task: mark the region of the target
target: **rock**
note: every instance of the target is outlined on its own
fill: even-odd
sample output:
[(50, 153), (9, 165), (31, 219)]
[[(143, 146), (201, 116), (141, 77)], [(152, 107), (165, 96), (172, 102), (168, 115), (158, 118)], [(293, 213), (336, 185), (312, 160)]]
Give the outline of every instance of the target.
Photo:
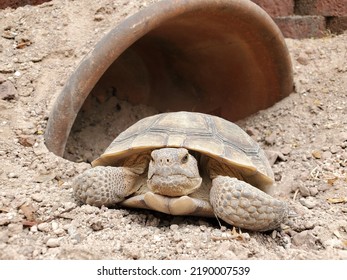
[(34, 201), (38, 202), (42, 202), (43, 201), (43, 197), (42, 194), (36, 193), (31, 196), (31, 197)]
[(37, 227), (39, 231), (45, 232), (49, 232), (51, 229), (51, 225), (48, 223), (44, 222), (39, 224), (38, 225)]
[(16, 178), (18, 178), (18, 174), (17, 174), (13, 172), (9, 172), (11, 173), (7, 173), (9, 174), (7, 175), (9, 179)]
[(12, 236), (15, 235), (20, 234), (23, 230), (23, 224), (21, 223), (12, 223), (10, 224), (9, 224), (7, 228), (8, 228), (9, 232)]
[(17, 95), (17, 91), (13, 84), (9, 81), (4, 81), (6, 82), (0, 83), (0, 99), (3, 100), (9, 101), (15, 99), (16, 99)]
[(179, 232), (175, 232), (173, 235), (173, 239), (176, 243), (182, 240), (182, 237), (180, 233)]
[(309, 248), (313, 248), (316, 246), (315, 243), (317, 240), (317, 239), (313, 234), (311, 230), (306, 230), (296, 234), (292, 237), (292, 244), (299, 247), (306, 246)]
[(270, 163), (270, 165), (274, 165), (277, 161), (286, 161), (286, 157), (279, 151), (269, 150), (265, 150), (266, 155)]
[(78, 233), (77, 228), (75, 226), (71, 225), (67, 228), (67, 230), (69, 235), (72, 240), (75, 244), (80, 243), (82, 239), (80, 233)]
[(57, 175), (53, 172), (52, 172), (48, 174), (40, 174), (34, 177), (33, 180), (34, 182), (38, 183), (42, 183), (47, 182), (53, 180), (56, 176)]
[(267, 145), (271, 145), (271, 146), (275, 144), (277, 136), (275, 132), (272, 133), (268, 136), (265, 138), (265, 142)]
[(27, 147), (32, 147), (35, 143), (35, 138), (33, 136), (27, 135), (19, 135), (18, 137), (18, 141), (22, 146)]
[(176, 230), (180, 227), (176, 224), (172, 224), (170, 227), (171, 230)]
[(281, 149), (281, 153), (286, 156), (287, 155), (289, 155), (291, 153), (292, 149), (290, 146), (285, 146), (285, 147)]
[(100, 212), (100, 208), (86, 204), (84, 206), (83, 204), (81, 208), (80, 208), (84, 213), (89, 214), (94, 214), (95, 212), (95, 214)]
[(58, 236), (62, 236), (66, 234), (65, 230), (63, 228), (59, 228), (53, 231), (55, 235), (56, 234)]
[(57, 222), (53, 221), (52, 224), (52, 230), (54, 231), (58, 229), (59, 228), (59, 224)]
[(300, 198), (299, 201), (303, 206), (305, 206), (310, 209), (314, 208), (317, 204), (317, 203), (316, 199), (310, 196), (306, 198)]
[(59, 247), (60, 245), (60, 240), (57, 238), (51, 238), (49, 239), (48, 239), (46, 243), (47, 247), (52, 248)]
[(317, 159), (321, 159), (322, 157), (322, 151), (318, 150), (314, 150), (313, 152), (312, 150), (312, 156)]
[(7, 243), (7, 242), (9, 239), (9, 235), (7, 231), (1, 231), (0, 234), (0, 243)]
[(299, 189), (300, 193), (303, 197), (307, 197), (310, 196), (310, 189), (306, 186), (302, 184), (300, 184)]
[(95, 220), (97, 221), (93, 221), (91, 224), (91, 228), (95, 231), (99, 231), (104, 229), (104, 228), (103, 224), (101, 220)]
[(309, 188), (310, 196), (312, 196), (313, 197), (317, 195), (319, 192), (317, 187), (311, 187)]
[(74, 202), (63, 202), (62, 205), (63, 203), (63, 208), (66, 210), (68, 210), (76, 208), (77, 204)]
[(302, 53), (301, 53), (296, 60), (298, 60), (296, 61), (302, 65), (308, 65), (309, 63), (309, 59), (307, 55), (308, 54)]
[(102, 15), (95, 15), (94, 17), (94, 21), (101, 21), (105, 19), (106, 18)]
[(38, 232), (38, 230), (37, 225), (32, 225), (34, 226), (30, 227), (30, 232), (35, 232), (33, 233)]

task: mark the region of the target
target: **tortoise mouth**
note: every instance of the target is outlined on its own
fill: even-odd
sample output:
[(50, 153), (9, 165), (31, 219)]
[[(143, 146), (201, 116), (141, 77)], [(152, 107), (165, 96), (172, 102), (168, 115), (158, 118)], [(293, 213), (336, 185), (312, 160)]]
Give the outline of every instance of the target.
[(148, 188), (154, 193), (170, 197), (174, 197), (191, 194), (197, 189), (199, 188), (202, 182), (202, 177), (188, 177), (184, 175), (180, 174), (175, 174), (173, 175), (164, 176), (158, 175), (154, 175), (147, 180)]

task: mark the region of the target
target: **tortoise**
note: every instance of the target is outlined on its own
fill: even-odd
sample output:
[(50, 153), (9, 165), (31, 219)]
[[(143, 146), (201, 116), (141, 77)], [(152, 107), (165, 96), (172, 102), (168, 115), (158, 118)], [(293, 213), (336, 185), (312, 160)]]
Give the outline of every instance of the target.
[(104, 206), (111, 207), (118, 205), (127, 207), (148, 209), (174, 215), (190, 215), (212, 217), (216, 216), (235, 227), (256, 231), (266, 231), (278, 228), (288, 214), (288, 208), (285, 202), (276, 199), (271, 195), (274, 188), (273, 172), (263, 150), (248, 134), (235, 124), (219, 117), (202, 113), (182, 111), (158, 114), (140, 120), (118, 135), (101, 156), (92, 162), (93, 167), (85, 171), (72, 180), (75, 198), (80, 202), (100, 207)]

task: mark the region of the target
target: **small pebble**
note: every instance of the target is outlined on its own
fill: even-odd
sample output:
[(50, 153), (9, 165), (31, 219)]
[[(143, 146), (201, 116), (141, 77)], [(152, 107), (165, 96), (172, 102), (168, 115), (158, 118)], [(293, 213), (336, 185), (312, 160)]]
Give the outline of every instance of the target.
[(0, 243), (5, 243), (9, 240), (9, 236), (7, 231), (2, 231), (4, 232), (0, 232)]
[(46, 244), (48, 248), (49, 247), (52, 248), (59, 247), (60, 245), (60, 240), (57, 238), (52, 238), (48, 239)]
[(300, 64), (305, 66), (309, 64), (309, 60), (308, 56), (304, 53), (302, 53), (302, 55), (301, 53), (297, 59), (296, 59), (299, 64), (300, 62)]
[(313, 187), (309, 188), (310, 195), (314, 197), (315, 196), (319, 193), (318, 188), (316, 187)]
[(32, 225), (34, 226), (30, 227), (30, 232), (38, 232), (38, 228), (37, 225)]
[(32, 136), (24, 135), (20, 135), (18, 138), (19, 143), (23, 146), (26, 147), (32, 147), (35, 143), (35, 138)]
[(337, 154), (335, 153), (339, 152), (339, 150), (340, 150), (338, 146), (334, 145), (330, 147), (330, 152), (333, 154)]
[(64, 209), (68, 210), (66, 209), (72, 209), (76, 207), (77, 206), (76, 203), (72, 202), (67, 202), (63, 203), (63, 205)]
[(271, 134), (265, 138), (265, 140), (266, 144), (270, 145), (274, 145), (276, 141), (277, 137), (276, 133), (273, 133)]
[(182, 237), (180, 233), (179, 232), (175, 232), (173, 236), (173, 240), (176, 242), (178, 242), (182, 240)]
[(89, 214), (99, 213), (100, 212), (100, 208), (86, 204), (87, 205), (83, 205), (81, 208), (81, 211), (82, 209), (84, 213)]
[(299, 188), (300, 194), (304, 197), (310, 196), (310, 190), (307, 186), (303, 185), (300, 185)]
[(8, 178), (11, 178), (9, 179), (14, 178), (18, 178), (18, 175), (16, 173), (12, 172), (11, 171), (8, 175)]
[(39, 231), (45, 232), (49, 232), (51, 229), (51, 225), (45, 222), (43, 223), (38, 224), (38, 225), (37, 227)]
[(68, 226), (63, 227), (66, 228), (68, 232), (69, 235), (71, 236), (77, 233), (77, 229), (76, 227), (72, 225), (68, 225)]
[(65, 230), (63, 228), (59, 228), (55, 230), (54, 229), (54, 234), (56, 234), (58, 236), (62, 236), (66, 234)]
[(318, 238), (314, 236), (311, 230), (307, 230), (303, 231), (294, 235), (292, 239), (292, 244), (296, 246), (301, 247), (306, 246), (310, 248), (315, 248), (317, 239)]
[(317, 204), (316, 198), (315, 200), (313, 197), (308, 197), (306, 198), (300, 198), (299, 201), (302, 205), (310, 209), (314, 208)]
[(69, 235), (72, 240), (72, 243), (75, 244), (80, 243), (82, 239), (80, 233), (77, 232), (77, 228), (75, 226), (71, 225), (72, 226), (69, 226), (67, 230)]
[(321, 159), (322, 157), (322, 152), (318, 150), (314, 150), (313, 152), (312, 150), (312, 156), (317, 159)]
[(23, 230), (23, 224), (21, 223), (13, 223), (9, 224), (7, 228), (8, 228), (9, 231), (12, 235), (21, 233)]
[(104, 229), (104, 228), (103, 224), (101, 220), (97, 220), (97, 221), (92, 222), (91, 227), (94, 231), (99, 231)]
[(290, 154), (292, 150), (290, 146), (287, 146), (281, 149), (281, 153), (284, 155), (289, 155)]
[(59, 228), (59, 224), (57, 222), (53, 221), (52, 224), (52, 230), (54, 231), (58, 229)]
[(41, 194), (37, 193), (33, 194), (31, 197), (34, 201), (38, 202), (42, 202), (43, 200), (43, 196)]
[(172, 224), (170, 227), (171, 230), (176, 230), (180, 227), (176, 224)]
[(8, 225), (11, 221), (8, 217), (0, 217), (0, 226), (4, 226)]

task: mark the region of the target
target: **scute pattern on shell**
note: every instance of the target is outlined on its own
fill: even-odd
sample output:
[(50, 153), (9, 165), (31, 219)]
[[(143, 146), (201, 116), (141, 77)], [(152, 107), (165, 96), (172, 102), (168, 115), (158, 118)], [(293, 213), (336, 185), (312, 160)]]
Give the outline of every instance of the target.
[(133, 154), (164, 147), (182, 147), (202, 153), (214, 158), (223, 163), (237, 168), (245, 179), (257, 187), (264, 185), (272, 184), (273, 174), (270, 166), (263, 151), (255, 141), (245, 132), (235, 124), (219, 117), (201, 113), (193, 112), (181, 112), (164, 113), (145, 118), (139, 121), (120, 134), (114, 140), (102, 155), (98, 159), (93, 162), (93, 166), (104, 165), (115, 165), (123, 158)]

